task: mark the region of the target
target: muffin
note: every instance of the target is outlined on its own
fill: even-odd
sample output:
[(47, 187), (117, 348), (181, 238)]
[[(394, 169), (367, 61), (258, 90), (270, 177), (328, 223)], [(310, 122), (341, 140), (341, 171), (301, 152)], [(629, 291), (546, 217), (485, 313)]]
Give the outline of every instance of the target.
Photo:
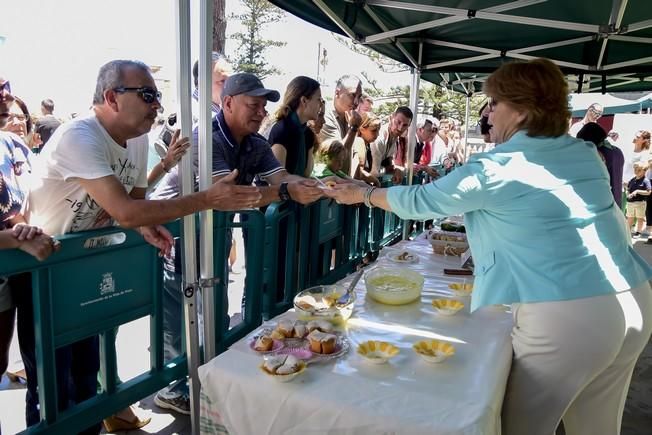
[(335, 352), (337, 338), (334, 334), (325, 333), (317, 330), (313, 330), (307, 337), (309, 341), (311, 351), (315, 353), (322, 354), (331, 354)]
[(291, 338), (293, 336), (294, 326), (294, 322), (293, 322), (289, 320), (284, 320), (280, 321), (276, 329), (287, 338)]
[(254, 348), (256, 351), (265, 352), (272, 350), (273, 344), (273, 340), (270, 336), (266, 336), (264, 335), (257, 338), (254, 344)]
[(307, 326), (309, 331), (312, 332), (316, 330), (322, 332), (324, 332), (329, 333), (333, 331), (333, 326), (329, 321), (325, 320), (314, 320), (309, 322)]

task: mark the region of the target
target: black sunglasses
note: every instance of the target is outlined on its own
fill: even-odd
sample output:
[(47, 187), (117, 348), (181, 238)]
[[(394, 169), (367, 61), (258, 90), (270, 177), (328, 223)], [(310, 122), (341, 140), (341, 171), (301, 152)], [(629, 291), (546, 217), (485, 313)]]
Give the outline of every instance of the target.
[(11, 89), (10, 82), (8, 81), (3, 82), (5, 83), (0, 84), (0, 92), (1, 94), (4, 90), (5, 91), (9, 94), (11, 94)]
[(155, 89), (148, 87), (120, 87), (112, 89), (119, 93), (132, 92), (136, 92), (143, 101), (147, 104), (151, 104), (155, 102), (160, 102), (162, 97), (162, 93)]

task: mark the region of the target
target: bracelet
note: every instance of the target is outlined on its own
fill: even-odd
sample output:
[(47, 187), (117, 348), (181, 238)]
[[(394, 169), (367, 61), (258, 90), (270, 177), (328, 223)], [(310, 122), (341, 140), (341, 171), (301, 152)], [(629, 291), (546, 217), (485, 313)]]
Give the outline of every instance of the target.
[(163, 169), (166, 173), (170, 173), (171, 167), (170, 169), (166, 168), (164, 161), (164, 158), (161, 158), (160, 161), (161, 165)]
[(350, 126), (350, 131), (354, 132), (358, 132), (359, 128), (359, 126)]
[(371, 196), (376, 187), (372, 186), (370, 186), (366, 191), (363, 196), (363, 201), (365, 206), (369, 208), (373, 208), (374, 207), (372, 203), (371, 202)]

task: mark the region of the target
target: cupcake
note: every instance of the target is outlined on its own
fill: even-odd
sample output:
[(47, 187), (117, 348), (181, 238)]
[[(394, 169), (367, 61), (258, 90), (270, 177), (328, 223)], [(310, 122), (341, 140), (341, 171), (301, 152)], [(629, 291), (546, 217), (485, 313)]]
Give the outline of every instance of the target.
[(322, 354), (331, 354), (335, 352), (337, 338), (335, 335), (314, 330), (307, 337), (309, 341), (311, 351), (315, 353)]
[(269, 336), (261, 336), (256, 339), (256, 340), (254, 344), (254, 349), (261, 352), (266, 352), (272, 350), (273, 344), (273, 339)]
[(283, 336), (287, 338), (291, 338), (293, 336), (294, 326), (294, 322), (287, 320), (284, 320), (280, 321), (276, 328)]
[(307, 336), (309, 332), (309, 331), (306, 324), (304, 322), (298, 321), (294, 324), (293, 333), (293, 337), (299, 338), (303, 338)]
[(313, 320), (308, 323), (307, 327), (310, 332), (317, 330), (317, 331), (329, 333), (333, 331), (333, 326), (329, 321), (325, 320)]

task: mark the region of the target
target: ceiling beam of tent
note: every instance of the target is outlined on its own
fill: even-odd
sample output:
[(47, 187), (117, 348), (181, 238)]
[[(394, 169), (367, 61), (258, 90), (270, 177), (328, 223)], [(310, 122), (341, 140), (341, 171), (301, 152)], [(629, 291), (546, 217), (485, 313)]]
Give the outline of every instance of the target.
[(606, 71), (615, 69), (638, 65), (647, 63), (652, 61), (652, 56), (650, 57), (638, 59), (611, 64), (603, 66), (601, 69)]
[(455, 75), (460, 82), (459, 83), (462, 87), (466, 95), (469, 95), (469, 92), (463, 81), (461, 81), (459, 74), (455, 73)]
[(314, 4), (336, 24), (349, 38), (355, 41), (359, 41), (357, 37), (351, 28), (336, 14), (321, 0), (312, 0)]
[[(388, 31), (388, 27), (385, 24), (376, 14), (369, 6), (365, 5), (364, 9), (372, 20), (384, 31)], [(403, 44), (397, 41), (395, 43), (397, 48), (401, 51), (415, 68), (420, 68), (420, 59), (418, 62), (414, 58), (403, 45)]]
[(611, 40), (627, 42), (640, 43), (652, 44), (652, 38), (641, 37), (637, 37), (622, 35), (612, 35), (608, 37)]
[[(609, 23), (611, 29), (619, 29), (622, 23), (623, 16), (628, 2), (628, 0), (613, 0), (611, 14), (610, 18)], [(601, 47), (596, 66), (599, 70), (602, 65), (603, 60), (606, 49), (609, 39), (605, 37), (602, 42)]]
[(500, 50), (492, 49), (470, 45), (440, 40), (432, 39), (423, 39), (422, 41), (429, 44), (441, 46), (450, 48), (454, 48), (463, 50), (480, 52), (482, 53), (500, 55), (501, 51)]
[(452, 82), (452, 84), (459, 84), (465, 82), (469, 83), (480, 82), (484, 82), (489, 77), (487, 76), (485, 77), (477, 77), (469, 79), (461, 79)]
[[(527, 47), (511, 51), (503, 52), (499, 50), (492, 49), (464, 44), (432, 39), (425, 39), (422, 41), (430, 44), (470, 51), (474, 51), (494, 55), (495, 57), (502, 56), (525, 60), (531, 60), (537, 58), (537, 56), (525, 55), (521, 53), (547, 48), (556, 47), (575, 44), (592, 40), (594, 37), (584, 37), (531, 47)], [(554, 59), (549, 59), (553, 62), (560, 66), (584, 70), (589, 70), (589, 65), (567, 62)], [(404, 38), (403, 40), (415, 40), (415, 38)]]
[(595, 36), (584, 36), (581, 37), (560, 41), (533, 46), (525, 47), (517, 49), (510, 50), (510, 53), (525, 53), (533, 51), (537, 51), (564, 46), (577, 44), (591, 41), (595, 39)]
[[(393, 30), (386, 30), (380, 33), (374, 35), (370, 35), (364, 38), (364, 42), (369, 44), (373, 43), (377, 43), (386, 39), (391, 38), (405, 34), (427, 30), (466, 20), (469, 18), (466, 16), (449, 16), (449, 17), (438, 19)], [(529, 6), (547, 1), (548, 0), (520, 0), (480, 10), (486, 12), (493, 12), (497, 13)], [(365, 4), (365, 10), (369, 7)]]
[[(626, 85), (638, 82), (640, 79), (636, 78), (638, 79), (632, 79), (621, 82), (608, 84), (605, 87), (609, 89)], [(603, 85), (599, 85), (601, 86), (594, 87), (587, 90), (586, 92), (591, 92), (597, 90), (601, 90)]]
[[(563, 61), (557, 60), (558, 59), (546, 58), (549, 60), (559, 66), (577, 69), (582, 70), (589, 70), (590, 66), (585, 64), (581, 64)], [(506, 52), (504, 56), (522, 60), (527, 60), (527, 61), (536, 59), (541, 56), (535, 56), (517, 53), (510, 52)]]
[(366, 4), (373, 6), (377, 6), (415, 11), (420, 12), (426, 12), (446, 15), (463, 16), (466, 18), (472, 18), (537, 26), (551, 28), (593, 33), (599, 33), (600, 25), (595, 25), (554, 20), (526, 17), (473, 10), (436, 6), (394, 1), (395, 0), (366, 0)]
[(625, 27), (623, 33), (630, 33), (636, 31), (641, 30), (652, 27), (652, 19), (648, 20), (646, 20), (639, 22), (630, 24), (626, 26)]
[(448, 66), (474, 62), (500, 57), (500, 53), (498, 54), (487, 54), (465, 58), (442, 62), (427, 65), (422, 68), (424, 69), (433, 69), (442, 68)]

